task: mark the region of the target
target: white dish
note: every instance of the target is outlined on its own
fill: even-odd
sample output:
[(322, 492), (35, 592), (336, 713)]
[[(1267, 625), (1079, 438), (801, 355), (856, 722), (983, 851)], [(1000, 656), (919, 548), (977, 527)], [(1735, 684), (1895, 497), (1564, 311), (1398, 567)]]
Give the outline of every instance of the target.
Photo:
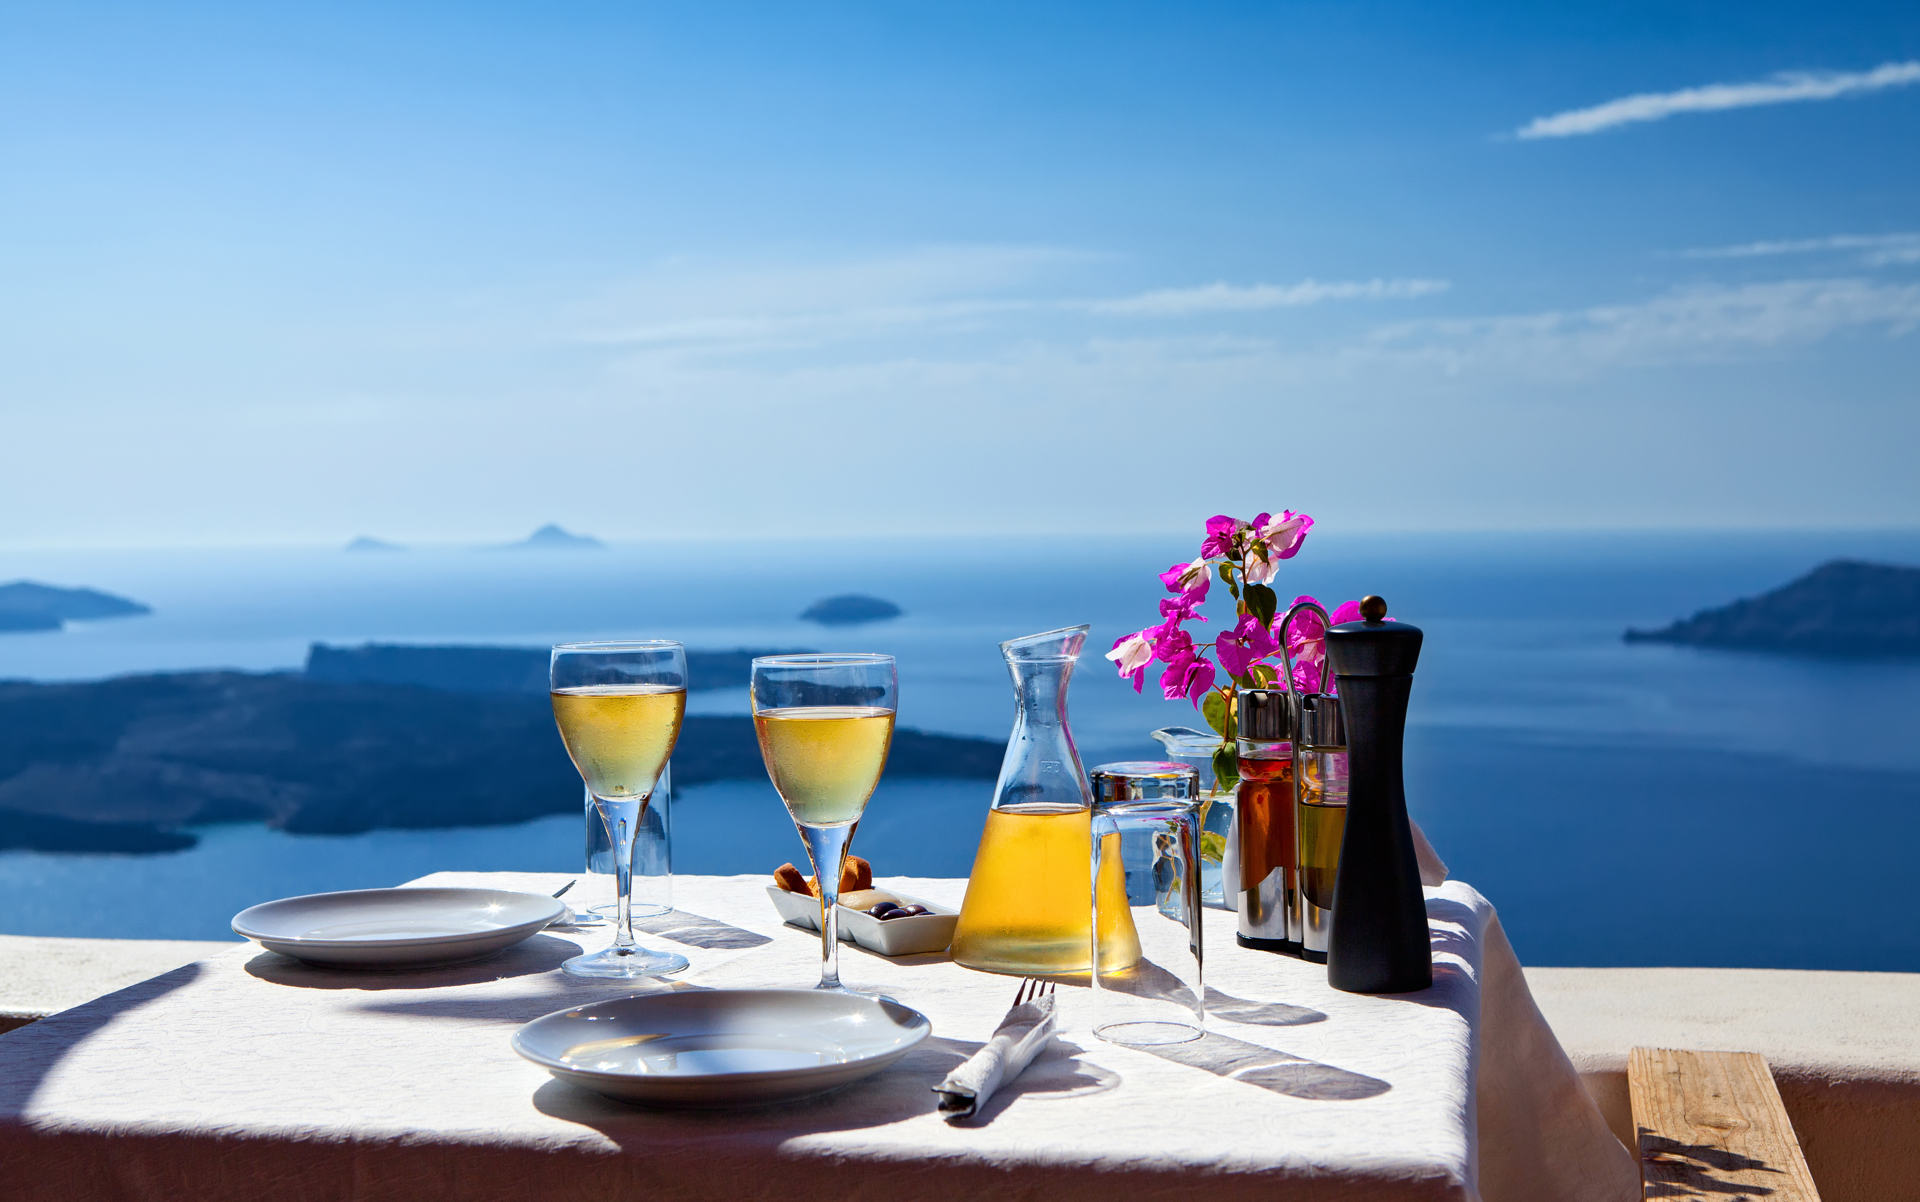
[[(878, 887), (874, 890), (896, 899), (900, 905), (917, 904), (928, 907), (929, 914), (881, 920), (843, 903), (839, 908), (838, 936), (841, 942), (849, 942), (888, 957), (947, 950), (957, 923), (957, 912), (909, 895)], [(812, 931), (819, 930), (819, 901), (811, 895), (791, 893), (770, 885), (767, 894), (786, 923)]]
[(558, 1078), (619, 1100), (656, 1105), (707, 1108), (780, 1102), (850, 1084), (889, 1066), (930, 1035), (931, 1025), (923, 1014), (885, 998), (810, 990), (705, 990), (688, 988), (619, 998), (554, 1012), (523, 1025), (512, 1038), (513, 1050)]
[(291, 897), (250, 907), (233, 917), (232, 930), (276, 952), (318, 965), (396, 968), (447, 964), (480, 958), (522, 941), (561, 917), (567, 909), (560, 900), (540, 895), (490, 889), (421, 887), (346, 891)]

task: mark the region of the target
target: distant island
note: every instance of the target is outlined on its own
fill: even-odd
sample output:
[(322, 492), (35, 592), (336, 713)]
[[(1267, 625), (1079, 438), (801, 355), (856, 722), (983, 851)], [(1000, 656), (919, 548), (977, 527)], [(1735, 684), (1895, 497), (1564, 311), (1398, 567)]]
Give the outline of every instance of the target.
[(1779, 588), (1753, 598), (1702, 611), (1657, 630), (1626, 630), (1626, 642), (1655, 642), (1833, 656), (1870, 657), (1920, 656), (1920, 568), (1836, 559)]
[(0, 632), (58, 631), (66, 621), (81, 621), (147, 615), (153, 611), (146, 605), (93, 589), (59, 587), (21, 580), (0, 587)]
[[(369, 644), (344, 648), (316, 642), (310, 646), (304, 673), (307, 679), (340, 683), (411, 685), (458, 692), (496, 692), (548, 694), (550, 648)], [(775, 649), (703, 651), (687, 650), (689, 692), (734, 688), (744, 690), (749, 686), (751, 661), (757, 656), (793, 653)]]
[(549, 523), (540, 527), (525, 539), (504, 545), (502, 549), (515, 550), (570, 550), (603, 549), (605, 544), (593, 537), (571, 533), (556, 524)]
[[(489, 648), (316, 647), (308, 662), (316, 673), (198, 672), (131, 676), (86, 683), (0, 682), (0, 849), (166, 851), (193, 845), (195, 824), (256, 821), (293, 832), (343, 834), (378, 829), (495, 825), (579, 810), (580, 786), (554, 728), (541, 668), (535, 681), (522, 670), (545, 653), (511, 649), (495, 661), (470, 654)], [(766, 779), (749, 717), (689, 715), (672, 759), (676, 784)], [(888, 777), (992, 780), (998, 773), (1004, 747), (991, 740), (897, 730), (888, 761)], [(689, 654), (695, 687), (744, 687), (746, 650)], [(430, 678), (449, 687), (368, 676)]]
[(343, 547), (345, 551), (355, 553), (373, 553), (398, 552), (406, 550), (403, 545), (369, 536), (358, 536)]
[(852, 625), (889, 619), (901, 616), (903, 612), (897, 605), (882, 599), (860, 594), (846, 594), (826, 598), (816, 602), (801, 613), (800, 618), (825, 625)]

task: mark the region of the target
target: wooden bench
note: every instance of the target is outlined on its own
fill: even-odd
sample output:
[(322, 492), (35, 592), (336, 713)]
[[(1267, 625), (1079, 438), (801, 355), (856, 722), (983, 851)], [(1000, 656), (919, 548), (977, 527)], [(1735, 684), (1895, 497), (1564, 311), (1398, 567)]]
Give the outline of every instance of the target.
[(1645, 1199), (1697, 1199), (1701, 1202), (1818, 1202), (1818, 1193), (1765, 1058), (1755, 1053), (1686, 1051), (1635, 1047), (1628, 1061), (1628, 1083)]

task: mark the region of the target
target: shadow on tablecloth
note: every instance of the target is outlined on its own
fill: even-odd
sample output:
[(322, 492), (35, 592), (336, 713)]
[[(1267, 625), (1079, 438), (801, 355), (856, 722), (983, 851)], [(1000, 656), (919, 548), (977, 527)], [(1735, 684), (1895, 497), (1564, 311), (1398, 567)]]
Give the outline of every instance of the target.
[(412, 969), (333, 968), (316, 966), (273, 952), (263, 952), (246, 962), (245, 971), (253, 977), (279, 985), (325, 989), (388, 990), (428, 989), (481, 983), (548, 972), (583, 950), (579, 943), (544, 932), (491, 956), (465, 963)]
[(1207, 1032), (1199, 1038), (1184, 1043), (1137, 1048), (1172, 1063), (1198, 1068), (1221, 1077), (1293, 1097), (1318, 1101), (1358, 1100), (1383, 1095), (1393, 1087), (1387, 1081), (1303, 1058), (1214, 1032)]

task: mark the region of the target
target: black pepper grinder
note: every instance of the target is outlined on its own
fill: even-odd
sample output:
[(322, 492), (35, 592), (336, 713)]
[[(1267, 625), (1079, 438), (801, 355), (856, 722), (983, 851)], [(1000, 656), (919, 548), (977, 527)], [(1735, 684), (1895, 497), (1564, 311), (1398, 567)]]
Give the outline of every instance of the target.
[(1357, 993), (1398, 993), (1425, 989), (1432, 984), (1431, 950), (1425, 905), (1406, 807), (1403, 776), (1403, 742), (1413, 674), (1423, 640), (1422, 631), (1410, 624), (1386, 621), (1387, 605), (1378, 595), (1361, 601), (1362, 621), (1333, 626), (1327, 633), (1326, 652), (1337, 681), (1348, 751), (1348, 814), (1336, 883), (1328, 957), (1328, 981), (1334, 988)]

